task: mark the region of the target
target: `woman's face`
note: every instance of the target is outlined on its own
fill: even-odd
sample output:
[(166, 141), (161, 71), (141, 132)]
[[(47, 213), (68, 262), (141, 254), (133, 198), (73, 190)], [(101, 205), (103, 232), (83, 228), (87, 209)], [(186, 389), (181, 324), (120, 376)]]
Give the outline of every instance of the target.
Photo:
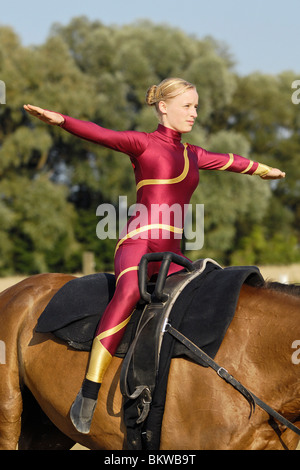
[(181, 133), (186, 133), (191, 131), (194, 123), (197, 116), (198, 98), (198, 92), (194, 89), (190, 89), (183, 93), (175, 97), (165, 101), (161, 101), (159, 104), (159, 108), (161, 116), (161, 122), (164, 126), (174, 130)]

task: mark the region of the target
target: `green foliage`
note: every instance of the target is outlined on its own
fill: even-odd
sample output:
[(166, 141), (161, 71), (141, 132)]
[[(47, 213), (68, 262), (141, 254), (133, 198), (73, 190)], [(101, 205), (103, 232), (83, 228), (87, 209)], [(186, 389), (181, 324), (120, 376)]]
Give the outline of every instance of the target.
[(154, 111), (143, 104), (147, 87), (169, 76), (180, 76), (196, 84), (199, 94), (199, 116), (193, 132), (185, 138), (188, 142), (219, 152), (233, 152), (287, 171), (286, 181), (270, 183), (258, 178), (224, 172), (201, 171), (199, 187), (191, 202), (205, 205), (205, 245), (199, 252), (187, 253), (191, 258), (212, 257), (223, 263), (247, 264), (295, 262), (299, 257), (300, 211), (299, 161), (300, 152), (299, 129), (300, 119), (299, 110), (291, 101), (291, 83), (298, 78), (293, 72), (284, 72), (277, 76), (257, 74), (241, 77), (234, 73), (229, 52), (213, 38), (198, 39), (170, 26), (143, 21), (121, 27), (104, 25), (99, 21), (91, 21), (84, 17), (75, 18), (66, 26), (54, 24), (45, 44), (34, 47), (23, 47), (17, 35), (9, 27), (0, 27), (0, 79), (6, 83), (6, 105), (0, 106), (0, 274), (12, 272), (73, 271), (81, 269), (81, 257), (84, 250), (95, 252), (97, 270), (112, 270), (115, 240), (99, 240), (96, 235), (96, 208), (103, 202), (117, 205), (119, 195), (128, 195), (128, 206), (135, 202), (135, 183), (130, 161), (126, 156), (76, 138), (59, 128), (47, 126), (23, 112), (23, 103), (34, 104), (117, 130), (131, 129), (150, 132), (158, 125)]
[(78, 248), (72, 229), (77, 217), (72, 205), (66, 201), (66, 191), (64, 187), (55, 185), (45, 176), (30, 180), (27, 176), (15, 176), (0, 182), (1, 199), (0, 214), (3, 221), (0, 231), (0, 237), (4, 243), (1, 247), (1, 272), (7, 272), (11, 271), (23, 273), (38, 273), (50, 269), (58, 271), (63, 271), (66, 265), (76, 269), (72, 259)]

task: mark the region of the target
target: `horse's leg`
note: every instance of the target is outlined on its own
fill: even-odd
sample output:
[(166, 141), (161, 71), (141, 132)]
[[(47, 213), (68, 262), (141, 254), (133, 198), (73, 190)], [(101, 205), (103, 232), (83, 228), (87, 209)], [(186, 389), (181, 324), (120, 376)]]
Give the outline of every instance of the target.
[[(26, 304), (23, 300), (23, 296), (18, 296), (22, 290), (21, 283), (17, 286), (6, 290), (1, 293), (0, 300), (1, 323), (0, 336), (1, 341), (4, 346), (4, 354), (1, 355), (0, 372), (0, 450), (5, 449), (9, 450), (17, 448), (21, 427), (22, 402), (21, 387), (20, 383), (21, 377), (19, 366), (19, 354), (18, 337), (20, 329), (25, 313), (27, 313)], [(25, 299), (27, 298), (25, 288)]]
[(23, 407), (21, 433), (18, 445), (18, 450), (69, 450), (76, 444), (73, 440), (61, 432), (49, 419), (42, 410), (27, 387), (24, 387), (22, 391)]
[(8, 390), (3, 390), (1, 386), (0, 403), (0, 450), (15, 450), (17, 447), (20, 430), (21, 422), (22, 400), (20, 392), (16, 392), (12, 389)]
[(0, 450), (11, 450), (16, 449), (20, 432), (21, 424), (22, 403), (22, 399), (19, 382), (19, 376), (17, 368), (17, 351), (12, 351), (13, 347), (6, 351), (5, 363), (0, 363)]

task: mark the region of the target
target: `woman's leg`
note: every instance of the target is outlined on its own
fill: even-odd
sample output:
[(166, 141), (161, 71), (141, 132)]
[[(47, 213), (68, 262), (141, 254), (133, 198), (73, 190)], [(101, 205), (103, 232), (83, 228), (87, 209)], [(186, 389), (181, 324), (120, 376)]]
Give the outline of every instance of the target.
[(119, 344), (123, 336), (126, 326), (130, 319), (132, 313), (140, 297), (138, 282), (138, 265), (143, 254), (147, 253), (147, 244), (143, 241), (126, 243), (120, 247), (115, 257), (116, 289), (113, 297), (106, 309), (98, 325), (92, 347), (87, 374), (80, 391), (71, 409), (70, 414), (73, 424), (77, 430), (83, 433), (88, 433), (97, 401), (98, 394), (104, 375)]
[(98, 325), (93, 342), (93, 346), (86, 378), (91, 381), (101, 383), (106, 370), (122, 338), (133, 311), (140, 297), (137, 275), (137, 269), (132, 269), (124, 274), (119, 280), (117, 284), (115, 293), (111, 301), (105, 311)]

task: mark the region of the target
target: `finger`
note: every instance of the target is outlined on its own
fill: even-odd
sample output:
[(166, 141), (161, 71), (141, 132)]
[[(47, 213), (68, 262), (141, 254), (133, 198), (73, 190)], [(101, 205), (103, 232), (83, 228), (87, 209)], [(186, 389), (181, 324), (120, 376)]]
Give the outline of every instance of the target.
[(25, 110), (26, 110), (32, 114), (38, 116), (43, 116), (44, 114), (44, 109), (43, 109), (39, 107), (28, 104), (29, 105), (24, 105)]

